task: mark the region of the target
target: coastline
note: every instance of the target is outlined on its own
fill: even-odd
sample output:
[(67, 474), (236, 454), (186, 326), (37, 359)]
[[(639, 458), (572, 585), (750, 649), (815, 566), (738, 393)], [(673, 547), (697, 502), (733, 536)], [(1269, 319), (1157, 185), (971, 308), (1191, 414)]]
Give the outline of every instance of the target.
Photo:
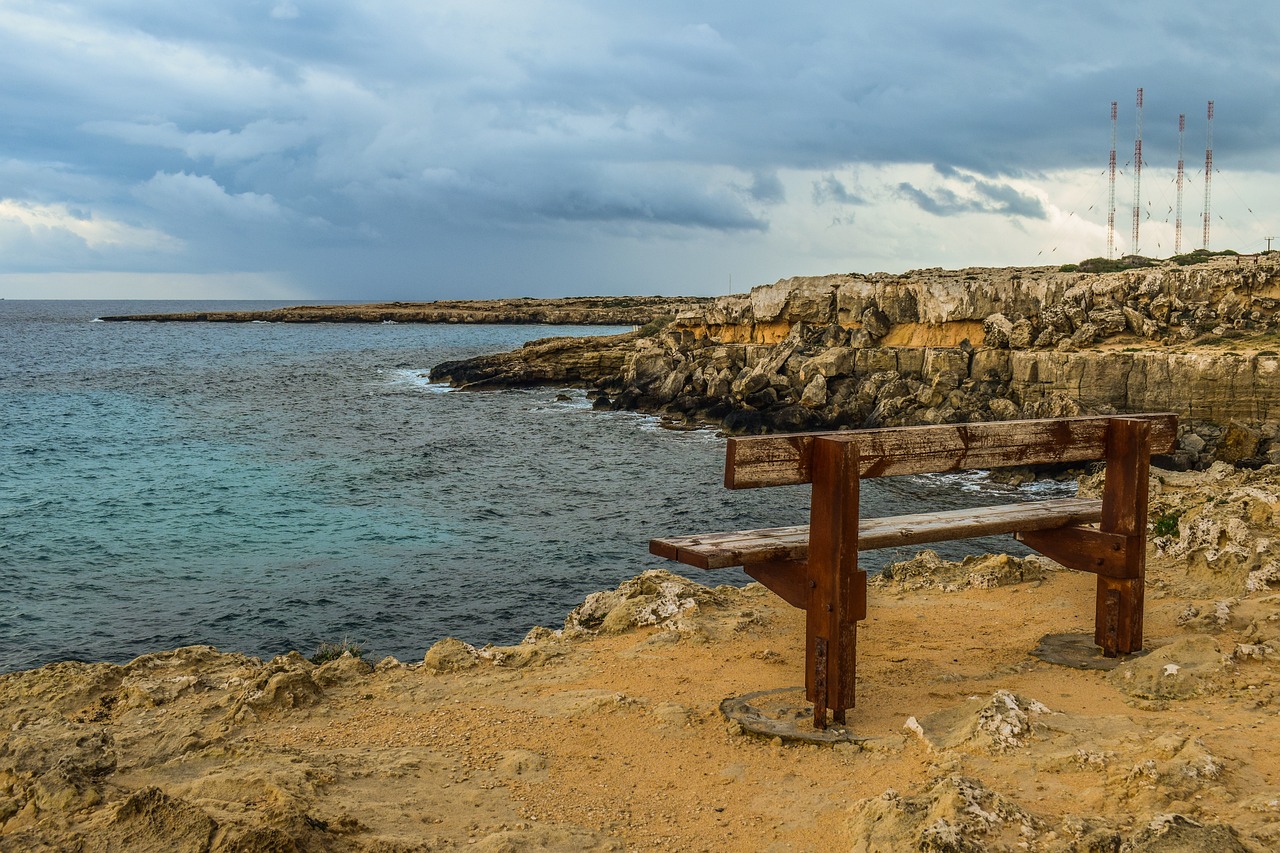
[(8, 849), (302, 849), (405, 851), (471, 846), (481, 850), (772, 850), (797, 849), (1266, 850), (1280, 842), (1280, 760), (1264, 746), (1280, 735), (1280, 690), (1276, 689), (1280, 577), (1271, 545), (1280, 515), (1280, 467), (1247, 473), (1220, 464), (1203, 473), (1154, 472), (1151, 515), (1176, 517), (1179, 533), (1151, 539), (1147, 620), (1150, 651), (1109, 671), (1057, 666), (1029, 655), (1045, 635), (1091, 632), (1093, 579), (1038, 560), (1013, 572), (992, 571), (1003, 559), (948, 565), (925, 562), (877, 582), (860, 642), (859, 696), (849, 724), (858, 742), (824, 747), (753, 738), (720, 716), (723, 698), (798, 686), (803, 616), (760, 587), (707, 587), (657, 571), (588, 597), (559, 630), (536, 629), (518, 646), (478, 649), (443, 639), (416, 661), (366, 663), (348, 655), (318, 667), (295, 653), (265, 662), (198, 646), (145, 656), (125, 666), (64, 663), (0, 677), (0, 722), (8, 733), (0, 759), (0, 845)]
[(712, 300), (695, 297), (652, 297), (571, 297), (552, 299), (447, 300), (427, 302), (404, 302), (328, 305), (305, 305), (258, 310), (151, 313), (105, 316), (98, 318), (106, 322), (193, 322), (366, 323), (489, 324), (534, 325), (643, 325), (661, 317), (672, 317), (679, 313), (703, 307)]
[(1279, 253), (1248, 257), (1195, 255), (1188, 264), (1175, 258), (1115, 272), (1085, 272), (1067, 267), (981, 268), (797, 277), (723, 297), (625, 341), (608, 339), (563, 348), (554, 341), (531, 342), (520, 350), (436, 365), (431, 379), (470, 389), (562, 380), (587, 387), (597, 407), (657, 413), (675, 429), (709, 425), (731, 434), (865, 428), (1169, 410), (1180, 417), (1180, 446), (1160, 463), (1168, 467), (1203, 469), (1216, 459), (1252, 467), (1280, 461), (1280, 269)]

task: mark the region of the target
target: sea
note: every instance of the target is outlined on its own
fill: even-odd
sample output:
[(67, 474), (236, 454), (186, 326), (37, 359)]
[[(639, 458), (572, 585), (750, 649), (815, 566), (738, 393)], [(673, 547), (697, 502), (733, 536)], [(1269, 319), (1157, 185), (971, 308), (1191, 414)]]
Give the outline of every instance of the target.
[[(648, 555), (649, 538), (807, 522), (808, 488), (723, 489), (724, 438), (711, 430), (671, 431), (649, 415), (593, 410), (584, 390), (558, 387), (468, 392), (429, 382), (428, 368), (443, 361), (518, 348), (531, 339), (616, 333), (617, 327), (480, 325), (101, 322), (102, 315), (275, 308), (278, 302), (0, 300), (0, 673), (66, 660), (124, 662), (143, 654), (199, 643), (266, 658), (293, 650), (312, 655), (322, 643), (359, 643), (368, 659), (418, 660), (435, 641), (450, 635), (476, 645), (517, 643), (536, 625), (556, 627), (585, 596), (652, 568), (670, 568), (708, 584), (749, 582), (739, 569), (705, 573)], [(1073, 488), (1045, 482), (1017, 488), (972, 475), (869, 480), (862, 489), (863, 513), (870, 516), (1034, 499)], [(1003, 538), (939, 546), (944, 556), (1019, 548)], [(872, 572), (915, 551), (866, 552), (861, 560)]]

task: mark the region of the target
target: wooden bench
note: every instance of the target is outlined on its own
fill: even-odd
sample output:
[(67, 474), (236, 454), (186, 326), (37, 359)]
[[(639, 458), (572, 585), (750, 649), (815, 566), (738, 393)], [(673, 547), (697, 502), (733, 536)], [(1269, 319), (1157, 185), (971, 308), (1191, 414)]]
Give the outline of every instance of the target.
[[(858, 551), (1009, 533), (1064, 566), (1097, 575), (1095, 641), (1109, 657), (1141, 650), (1147, 516), (1148, 467), (1151, 454), (1172, 452), (1178, 426), (1173, 413), (1033, 420), (729, 438), (724, 485), (732, 489), (811, 483), (810, 524), (651, 540), (651, 553), (707, 570), (737, 566), (794, 606), (806, 610), (806, 692), (814, 708), (814, 726), (825, 729), (829, 710), (837, 723), (844, 723), (846, 709), (854, 706), (857, 622), (867, 617), (867, 574), (857, 568)], [(864, 478), (1044, 464), (1070, 464), (1098, 460), (1107, 462), (1102, 499), (1071, 498), (870, 519), (859, 518), (859, 482)]]

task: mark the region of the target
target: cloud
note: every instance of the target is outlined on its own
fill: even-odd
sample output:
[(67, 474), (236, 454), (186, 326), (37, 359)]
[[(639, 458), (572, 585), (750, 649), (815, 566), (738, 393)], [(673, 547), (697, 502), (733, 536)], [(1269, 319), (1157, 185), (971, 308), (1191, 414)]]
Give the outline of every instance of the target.
[(136, 196), (147, 204), (171, 213), (212, 217), (226, 221), (256, 222), (277, 221), (285, 218), (285, 212), (271, 195), (252, 192), (229, 193), (211, 177), (180, 172), (175, 174), (159, 172), (134, 192)]
[(824, 174), (820, 179), (812, 183), (812, 196), (814, 204), (820, 205), (830, 202), (834, 202), (845, 205), (861, 205), (867, 203), (866, 199), (848, 190), (842, 182), (832, 174)]
[(30, 238), (38, 240), (72, 235), (87, 248), (94, 250), (118, 250), (171, 251), (179, 246), (180, 242), (161, 231), (135, 226), (87, 211), (74, 209), (62, 204), (43, 204), (0, 198), (0, 224), (7, 226), (6, 231), (17, 227)]
[[(1047, 7), (992, 0), (962, 6), (908, 1), (833, 15), (829, 4), (700, 3), (562, 0), (341, 3), (330, 0), (210, 0), (203, 2), (50, 3), (14, 0), (0, 4), (0, 66), (23, 85), (0, 91), (1, 184), (7, 195), (58, 213), (50, 219), (8, 217), (6, 228), (45, 236), (25, 244), (21, 263), (57, 267), (67, 258), (129, 253), (145, 268), (158, 252), (176, 252), (192, 273), (281, 267), (331, 293), (372, 280), (412, 289), (425, 280), (423, 269), (449, 269), (456, 287), (542, 275), (565, 288), (573, 269), (582, 288), (600, 287), (601, 245), (637, 261), (628, 286), (654, 281), (697, 288), (738, 264), (736, 281), (754, 280), (743, 259), (751, 258), (761, 274), (971, 262), (980, 242), (956, 216), (977, 213), (999, 238), (981, 244), (1036, 257), (1037, 225), (1073, 203), (1054, 196), (1054, 174), (1080, 175), (1071, 192), (1091, 199), (1108, 154), (1110, 100), (1119, 100), (1121, 151), (1134, 128), (1133, 89), (1146, 86), (1145, 147), (1152, 194), (1176, 161), (1176, 115), (1187, 113), (1189, 151), (1203, 138), (1204, 101), (1215, 98), (1218, 168), (1276, 175), (1280, 116), (1261, 95), (1280, 84), (1280, 68), (1266, 61), (1278, 27), (1239, 0), (1224, 0), (1222, 20), (1186, 26), (1196, 7), (1174, 0), (1160, 20), (1098, 0)], [(1266, 180), (1241, 186), (1260, 219), (1276, 218)], [(903, 235), (935, 228), (927, 250)], [(12, 251), (0, 256), (0, 273), (18, 263)], [(105, 243), (108, 221), (125, 227)]]
[(756, 172), (753, 176), (752, 184), (748, 190), (750, 197), (756, 201), (771, 204), (778, 204), (786, 201), (786, 194), (782, 183), (775, 172)]
[(986, 179), (943, 165), (934, 167), (937, 174), (951, 185), (941, 184), (925, 189), (905, 181), (898, 184), (897, 191), (903, 197), (911, 201), (923, 210), (938, 216), (949, 216), (967, 213), (994, 214), (1035, 219), (1047, 219), (1047, 213), (1041, 199), (1005, 183)]
[(248, 123), (238, 130), (222, 129), (212, 132), (182, 131), (172, 122), (146, 123), (111, 121), (86, 122), (81, 129), (132, 144), (170, 148), (182, 151), (190, 159), (209, 159), (218, 164), (242, 162), (290, 150), (308, 141), (313, 135), (302, 122), (283, 122), (268, 120), (256, 120)]

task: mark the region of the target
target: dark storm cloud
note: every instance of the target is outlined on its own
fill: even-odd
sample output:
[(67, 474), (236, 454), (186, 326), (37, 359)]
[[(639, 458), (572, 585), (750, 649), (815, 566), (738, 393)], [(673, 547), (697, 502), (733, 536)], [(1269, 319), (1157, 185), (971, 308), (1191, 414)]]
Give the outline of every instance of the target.
[[(336, 268), (370, 269), (396, 255), (406, 271), (474, 247), (554, 245), (562, 264), (600, 233), (638, 241), (759, 234), (810, 205), (870, 205), (897, 196), (940, 216), (977, 212), (1042, 221), (1044, 202), (1013, 185), (1013, 179), (1057, 169), (1102, 168), (1107, 160), (1110, 100), (1120, 101), (1120, 160), (1132, 144), (1134, 87), (1146, 86), (1147, 162), (1172, 161), (1178, 112), (1188, 113), (1188, 152), (1202, 151), (1204, 100), (1217, 100), (1220, 144), (1240, 166), (1273, 168), (1280, 129), (1276, 25), (1253, 6), (1231, 1), (1209, 14), (1187, 1), (1152, 8), (1088, 0), (1073, 4), (908, 2), (843, 8), (827, 3), (724, 3), (451, 0), (354, 4), (337, 0), (212, 0), (202, 3), (13, 0), (0, 6), (2, 197), (40, 208), (42, 229), (81, 207), (118, 226), (116, 241), (93, 243), (117, 265), (187, 264), (194, 272), (271, 268), (337, 289)], [(941, 162), (934, 181), (894, 180), (878, 192), (838, 177), (852, 168)], [(786, 192), (791, 171), (802, 172), (811, 192)], [(337, 266), (324, 250), (339, 246), (357, 257)], [(13, 212), (14, 235), (37, 227)], [(67, 255), (49, 249), (49, 270)]]

